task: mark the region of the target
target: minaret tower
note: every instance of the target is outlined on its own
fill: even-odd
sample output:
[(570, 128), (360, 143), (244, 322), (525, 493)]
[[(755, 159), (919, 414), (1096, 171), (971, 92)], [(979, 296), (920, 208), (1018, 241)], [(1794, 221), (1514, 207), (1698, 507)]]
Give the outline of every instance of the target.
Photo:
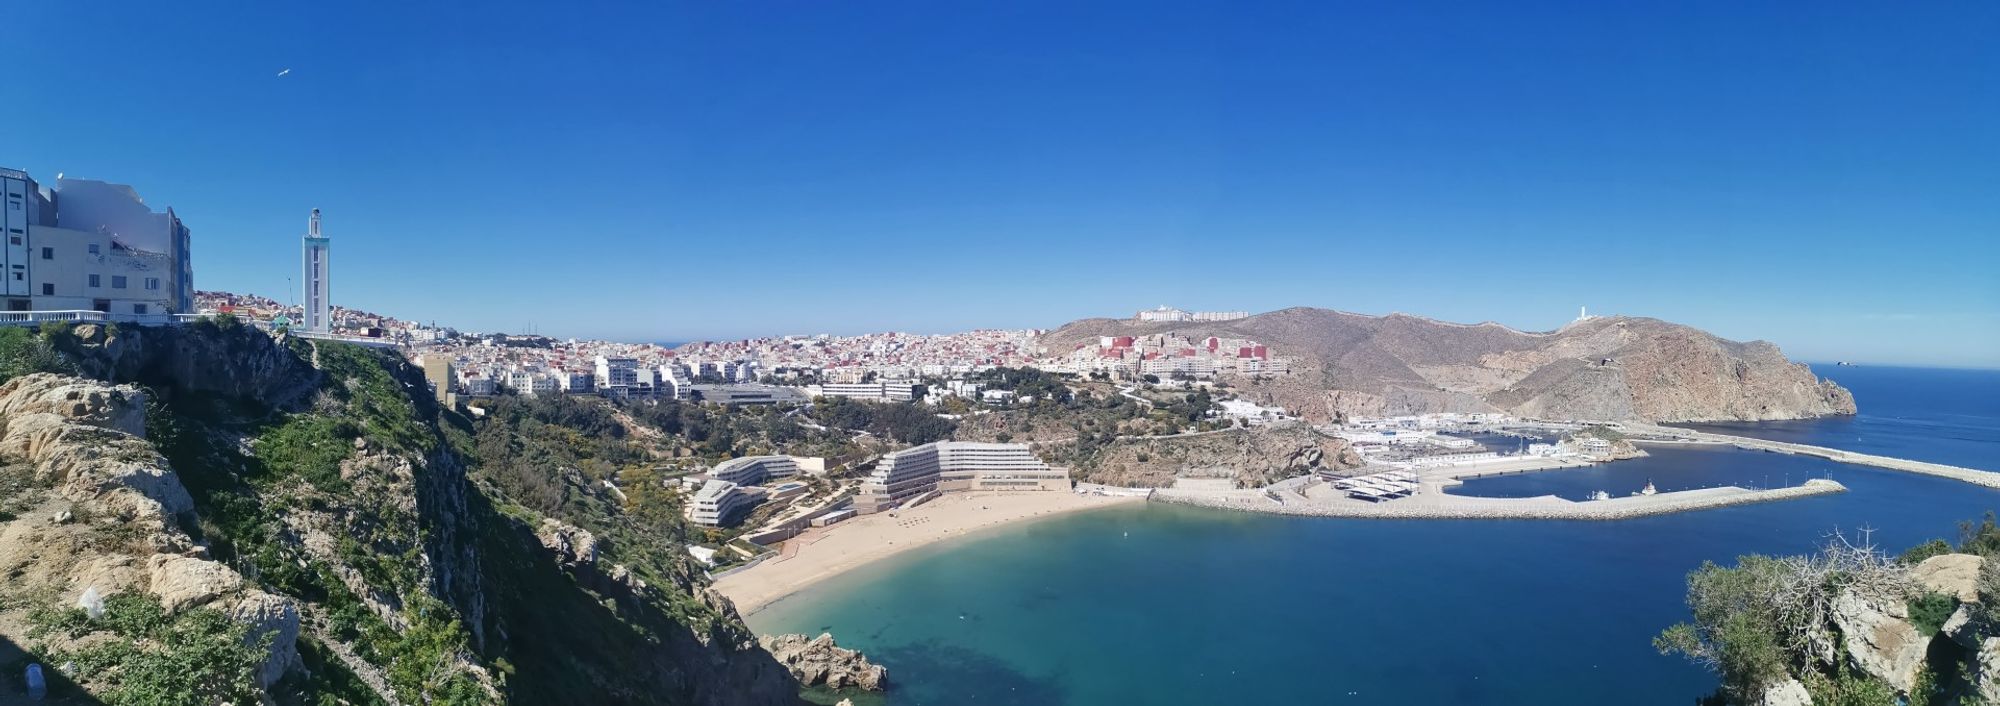
[(330, 241), (320, 233), (320, 209), (314, 208), (311, 214), (308, 233), (302, 240), (303, 293), (302, 302), (303, 330), (325, 334), (331, 331), (330, 303), (328, 298), (329, 284), (329, 263)]

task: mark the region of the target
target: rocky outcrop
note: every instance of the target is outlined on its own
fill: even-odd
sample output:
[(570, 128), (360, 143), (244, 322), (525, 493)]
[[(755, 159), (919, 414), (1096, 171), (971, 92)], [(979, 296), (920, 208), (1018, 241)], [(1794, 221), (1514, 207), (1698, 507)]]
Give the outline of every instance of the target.
[(1978, 599), (1977, 580), (1984, 561), (1980, 556), (1968, 554), (1944, 554), (1926, 559), (1911, 568), (1911, 578), (1925, 590), (1952, 596), (1963, 602), (1972, 602)]
[(552, 519), (544, 519), (537, 533), (537, 537), (543, 546), (554, 554), (558, 562), (567, 568), (572, 568), (594, 564), (597, 557), (597, 538), (590, 531)]
[(799, 633), (759, 638), (761, 645), (789, 670), (802, 686), (823, 686), (834, 689), (857, 688), (867, 690), (880, 690), (887, 686), (887, 669), (871, 663), (859, 651), (837, 647), (832, 635), (823, 633), (815, 639)]
[(247, 325), (219, 319), (172, 327), (86, 324), (75, 325), (68, 340), (59, 341), (57, 346), (75, 362), (86, 376), (97, 379), (130, 381), (257, 402), (286, 409), (299, 402), (318, 385), (319, 371), (270, 335)]
[(1976, 681), (1979, 697), (1986, 703), (2000, 703), (2000, 637), (1984, 639), (1976, 657), (1977, 669)]
[[(252, 626), (252, 639), (269, 638), (269, 657), (257, 675), (261, 686), (273, 685), (298, 663), (299, 614), (293, 601), (250, 588), (236, 570), (208, 558), (181, 528), (180, 518), (193, 510), (192, 498), (163, 458), (143, 437), (147, 395), (137, 387), (38, 373), (13, 379), (0, 387), (0, 459), (28, 464), (48, 490), (41, 503), (0, 526), (0, 565), (10, 576), (5, 592), (18, 599), (52, 592), (75, 604), (83, 596), (135, 592), (152, 594), (169, 613), (210, 606)], [(25, 636), (5, 635), (20, 645)]]
[(1789, 419), (1855, 413), (1852, 395), (1834, 383), (1817, 378), (1806, 366), (1791, 362), (1770, 342), (1731, 342), (1690, 327), (1649, 318), (1605, 316), (1583, 320), (1549, 332), (1523, 332), (1492, 323), (1465, 325), (1400, 314), (1373, 316), (1310, 308), (1293, 308), (1220, 323), (1151, 323), (1104, 319), (1079, 320), (1042, 336), (1040, 344), (1051, 353), (1067, 353), (1102, 336), (1164, 333), (1258, 340), (1292, 363), (1293, 373), (1244, 390), (1258, 402), (1283, 405), (1318, 423), (1343, 415), (1368, 416), (1456, 411), (1501, 411), (1523, 416), (1563, 419), (1638, 420), (1661, 422)]
[(1812, 698), (1802, 683), (1795, 679), (1787, 678), (1766, 685), (1758, 703), (1761, 706), (1812, 706)]
[(1883, 681), (1903, 693), (1908, 693), (1914, 685), (1925, 656), (1926, 640), (1908, 621), (1907, 610), (1901, 601), (1870, 601), (1850, 590), (1837, 596), (1832, 606), (1834, 621), (1840, 629), (1844, 646), (1856, 668)]

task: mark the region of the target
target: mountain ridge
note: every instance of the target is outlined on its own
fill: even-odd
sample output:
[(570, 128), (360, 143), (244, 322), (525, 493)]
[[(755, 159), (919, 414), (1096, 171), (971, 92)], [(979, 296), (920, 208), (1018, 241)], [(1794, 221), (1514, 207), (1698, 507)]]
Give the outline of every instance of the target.
[(1250, 396), (1285, 406), (1317, 422), (1343, 417), (1434, 412), (1501, 412), (1530, 417), (1619, 421), (1680, 422), (1793, 419), (1852, 414), (1857, 410), (1850, 392), (1789, 359), (1770, 341), (1731, 341), (1686, 325), (1649, 317), (1605, 316), (1580, 319), (1550, 332), (1521, 331), (1492, 321), (1464, 325), (1401, 312), (1371, 315), (1311, 307), (1293, 307), (1223, 322), (1150, 322), (1103, 318), (1077, 320), (1042, 335), (1038, 343), (1054, 354), (1093, 344), (1099, 336), (1170, 334), (1248, 338), (1270, 345), (1273, 355), (1291, 360), (1293, 374), (1244, 388)]

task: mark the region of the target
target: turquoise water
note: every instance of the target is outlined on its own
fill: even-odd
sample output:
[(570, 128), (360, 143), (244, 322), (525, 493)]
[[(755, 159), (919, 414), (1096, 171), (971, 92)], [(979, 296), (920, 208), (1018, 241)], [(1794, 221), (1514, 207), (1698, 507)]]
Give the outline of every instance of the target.
[[(750, 617), (758, 631), (831, 632), (890, 667), (897, 688), (881, 701), (891, 704), (1514, 704), (1689, 703), (1715, 686), (1711, 674), (1650, 649), (1650, 636), (1683, 616), (1684, 575), (1705, 560), (1728, 561), (1738, 554), (1807, 552), (1830, 530), (1870, 527), (1878, 544), (1896, 548), (1955, 534), (1955, 522), (2000, 507), (2000, 493), (1949, 481), (1774, 454), (1719, 449), (1673, 449), (1650, 458), (1574, 471), (1476, 481), (1465, 488), (1502, 493), (1511, 485), (1543, 484), (1530, 494), (1585, 492), (1622, 483), (1753, 483), (1768, 474), (1828, 474), (1853, 488), (1846, 494), (1619, 522), (1395, 521), (1278, 517), (1150, 504), (1071, 515), (925, 548), (831, 580)], [(1990, 462), (1996, 457), (1975, 436), (1953, 442), (1951, 454)]]

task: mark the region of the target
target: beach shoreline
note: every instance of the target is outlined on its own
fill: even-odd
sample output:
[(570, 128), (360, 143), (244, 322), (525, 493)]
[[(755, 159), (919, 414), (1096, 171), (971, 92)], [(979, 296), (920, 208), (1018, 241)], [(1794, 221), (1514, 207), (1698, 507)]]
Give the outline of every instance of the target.
[(915, 549), (958, 538), (1078, 512), (1144, 502), (1143, 495), (1113, 496), (1050, 491), (948, 493), (916, 507), (859, 517), (823, 528), (816, 528), (782, 543), (778, 556), (714, 580), (713, 588), (735, 604), (740, 614), (747, 617), (830, 578)]

